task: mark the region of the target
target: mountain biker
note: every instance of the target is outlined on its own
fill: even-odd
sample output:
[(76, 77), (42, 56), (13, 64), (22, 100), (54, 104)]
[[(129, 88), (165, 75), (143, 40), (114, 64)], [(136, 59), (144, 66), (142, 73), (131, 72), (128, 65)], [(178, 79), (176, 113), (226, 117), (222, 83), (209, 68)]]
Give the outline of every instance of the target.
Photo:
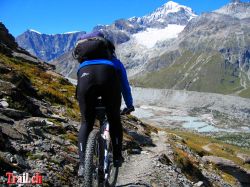
[[(110, 124), (110, 132), (113, 148), (113, 162), (115, 167), (121, 167), (124, 158), (122, 156), (122, 143), (123, 137), (122, 126), (120, 117), (121, 97), (121, 93), (122, 93), (126, 106), (122, 112), (124, 114), (134, 111), (133, 101), (126, 71), (121, 61), (116, 58), (114, 45), (111, 41), (107, 40), (107, 44), (112, 54), (112, 59), (105, 59), (105, 55), (97, 57), (91, 56), (83, 60), (78, 58), (80, 65), (77, 74), (78, 81), (77, 86), (77, 99), (79, 103), (81, 115), (81, 125), (78, 136), (78, 143), (80, 162), (78, 173), (78, 176), (83, 176), (84, 170), (84, 156), (88, 135), (92, 131), (95, 119), (95, 106), (97, 97), (101, 96), (105, 107), (108, 120)], [(86, 40), (90, 38), (105, 39), (103, 34), (100, 32), (95, 32), (83, 35), (79, 40)], [(90, 48), (94, 46), (89, 46)]]

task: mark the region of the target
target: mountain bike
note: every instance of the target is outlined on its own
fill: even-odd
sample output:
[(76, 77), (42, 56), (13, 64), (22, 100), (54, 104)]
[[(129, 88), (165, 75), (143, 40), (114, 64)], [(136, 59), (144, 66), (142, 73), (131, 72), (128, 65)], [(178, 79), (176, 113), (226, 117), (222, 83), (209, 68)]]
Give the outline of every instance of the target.
[(113, 149), (109, 131), (109, 125), (106, 114), (104, 105), (100, 96), (97, 100), (96, 113), (96, 118), (99, 122), (100, 126), (99, 130), (94, 128), (89, 135), (86, 147), (85, 156), (85, 160), (84, 187), (111, 187), (115, 186), (117, 180), (119, 168), (113, 166)]

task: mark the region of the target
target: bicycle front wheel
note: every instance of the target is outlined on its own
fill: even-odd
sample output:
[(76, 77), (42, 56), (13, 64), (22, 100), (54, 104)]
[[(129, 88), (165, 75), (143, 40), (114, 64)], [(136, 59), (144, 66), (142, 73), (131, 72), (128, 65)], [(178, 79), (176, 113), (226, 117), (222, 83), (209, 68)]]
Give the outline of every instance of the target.
[(108, 152), (109, 162), (108, 174), (108, 178), (105, 183), (105, 187), (114, 187), (117, 181), (119, 169), (118, 167), (114, 167), (113, 164), (113, 149), (111, 141), (110, 140), (110, 144)]
[(89, 135), (86, 147), (85, 156), (85, 167), (84, 182), (84, 186), (87, 187), (94, 187), (99, 186), (99, 163), (99, 146), (98, 142), (99, 136), (99, 131), (95, 129), (89, 134)]

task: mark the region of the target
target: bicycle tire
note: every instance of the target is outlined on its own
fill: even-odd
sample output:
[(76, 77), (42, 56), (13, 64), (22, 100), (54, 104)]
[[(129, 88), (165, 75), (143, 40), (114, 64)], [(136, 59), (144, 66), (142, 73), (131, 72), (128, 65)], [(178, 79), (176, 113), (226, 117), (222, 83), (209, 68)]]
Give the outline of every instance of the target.
[(85, 158), (85, 165), (84, 182), (84, 187), (93, 187), (93, 180), (94, 166), (93, 161), (96, 145), (96, 143), (99, 137), (99, 131), (95, 129), (89, 134), (89, 135), (86, 147)]
[(107, 184), (105, 184), (105, 187), (115, 187), (117, 181), (119, 170), (118, 166), (117, 168), (116, 166), (114, 173), (115, 172), (113, 181), (111, 182), (107, 182)]
[[(89, 135), (86, 147), (85, 158), (85, 164), (84, 183), (84, 187), (94, 187), (93, 184), (93, 174), (95, 169), (93, 161), (94, 161), (94, 157), (95, 151), (99, 137), (100, 133), (97, 129), (94, 129)], [(113, 176), (112, 181), (108, 180), (105, 184), (102, 184), (106, 187), (114, 187), (117, 181), (119, 170), (119, 168), (117, 167), (112, 167), (114, 174), (113, 172), (112, 178)], [(112, 144), (110, 141), (111, 145), (111, 153), (112, 155)], [(98, 179), (97, 180), (97, 182), (99, 182)], [(99, 184), (96, 185), (99, 186)], [(98, 178), (99, 176), (96, 177)]]
[[(105, 187), (114, 187), (117, 181), (119, 170), (119, 168), (117, 167), (112, 167), (113, 170), (114, 168), (114, 173), (112, 177), (114, 178), (110, 181), (109, 182), (110, 178), (109, 176), (109, 180), (106, 182)], [(112, 142), (110, 142), (111, 146), (111, 150), (109, 150), (111, 153), (112, 155), (112, 150), (113, 152), (112, 147)]]

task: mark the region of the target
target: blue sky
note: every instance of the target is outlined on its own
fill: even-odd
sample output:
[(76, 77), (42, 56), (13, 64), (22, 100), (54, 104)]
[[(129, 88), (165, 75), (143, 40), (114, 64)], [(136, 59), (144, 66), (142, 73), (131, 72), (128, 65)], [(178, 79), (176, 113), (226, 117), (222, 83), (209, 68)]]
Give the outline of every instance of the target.
[[(49, 34), (62, 33), (72, 31), (91, 31), (94, 26), (98, 24), (110, 24), (115, 20), (121, 18), (129, 18), (133, 16), (142, 16), (148, 14), (168, 1), (169, 0), (86, 0), (12, 0), (0, 0), (0, 21), (4, 23), (11, 33), (16, 36), (22, 33), (28, 29), (33, 29), (43, 33)], [(173, 0), (177, 3), (191, 7), (197, 14), (214, 10), (230, 2), (230, 0)]]

